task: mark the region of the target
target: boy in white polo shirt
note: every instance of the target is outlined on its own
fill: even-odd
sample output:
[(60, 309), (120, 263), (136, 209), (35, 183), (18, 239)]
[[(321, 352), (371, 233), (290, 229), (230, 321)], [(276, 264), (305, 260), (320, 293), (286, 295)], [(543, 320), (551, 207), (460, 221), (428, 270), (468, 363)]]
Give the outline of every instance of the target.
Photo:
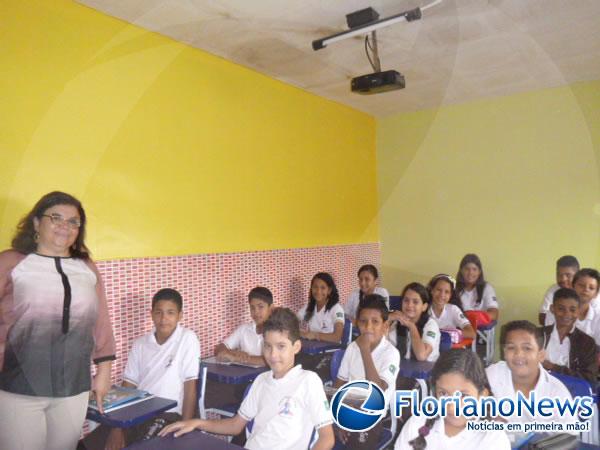
[[(400, 362), (400, 355), (397, 349), (390, 343), (386, 337), (389, 330), (388, 319), (389, 314), (383, 296), (372, 294), (364, 297), (357, 312), (357, 324), (361, 333), (359, 337), (348, 346), (341, 363), (337, 376), (335, 387), (339, 388), (347, 382), (366, 379), (375, 383), (384, 390), (388, 404), (395, 388)], [(341, 429), (337, 429), (339, 439), (346, 445), (345, 449), (376, 448), (382, 429), (382, 425), (380, 421), (375, 427), (365, 432), (351, 433)]]
[[(528, 397), (534, 391), (537, 402), (543, 397), (566, 399), (573, 399), (563, 383), (545, 370), (542, 366), (545, 356), (542, 331), (529, 321), (514, 321), (508, 323), (502, 328), (501, 341), (505, 361), (501, 361), (488, 367), (486, 372), (494, 397), (499, 399), (505, 397), (517, 399), (517, 391), (521, 391), (524, 396)], [(533, 418), (525, 407), (522, 416), (518, 418), (516, 414), (507, 419), (510, 422), (559, 422), (564, 424), (577, 422), (577, 417), (567, 414), (563, 417), (556, 409), (550, 417), (545, 417), (537, 415)]]
[[(270, 317), (273, 301), (273, 296), (270, 290), (265, 287), (255, 287), (248, 293), (248, 301), (250, 313), (252, 320), (237, 327), (231, 335), (215, 347), (215, 355), (218, 360), (241, 363), (247, 363), (264, 366), (265, 362), (262, 355), (263, 337), (262, 333), (264, 322)], [(218, 408), (227, 405), (240, 405), (248, 383), (234, 384), (221, 383), (208, 379), (206, 383), (205, 408)], [(240, 441), (234, 443), (243, 443), (243, 434)]]
[(224, 435), (235, 435), (240, 433), (249, 421), (254, 421), (251, 433), (245, 445), (248, 450), (276, 449), (281, 450), (307, 450), (314, 429), (318, 430), (318, 438), (312, 450), (328, 450), (333, 447), (334, 441), (331, 416), (322, 383), (314, 372), (303, 370), (301, 366), (294, 366), (294, 358), (301, 348), (299, 321), (293, 312), (286, 308), (276, 308), (264, 325), (263, 332), (264, 339), (263, 355), (271, 371), (260, 374), (253, 383), (236, 416), (227, 419), (215, 420), (192, 419), (169, 425), (160, 432), (161, 437), (173, 431), (176, 437), (196, 429)]
[(182, 298), (179, 292), (173, 289), (166, 288), (158, 291), (153, 297), (151, 314), (154, 327), (154, 331), (135, 340), (131, 349), (123, 376), (123, 386), (145, 390), (156, 396), (178, 401), (176, 407), (140, 425), (128, 429), (110, 428), (103, 425), (99, 427), (84, 440), (85, 446), (88, 450), (101, 449), (120, 449), (140, 439), (148, 439), (156, 435), (160, 429), (166, 425), (182, 418), (189, 419), (194, 416), (196, 405), (196, 381), (198, 377), (200, 357), (200, 343), (195, 333), (179, 325), (182, 315)]
[(572, 281), (574, 276), (580, 268), (579, 262), (576, 257), (570, 255), (566, 255), (559, 258), (556, 262), (556, 283), (550, 286), (544, 295), (543, 301), (539, 311), (539, 322), (542, 326), (553, 324), (553, 318), (546, 323), (546, 316), (553, 316), (550, 307), (553, 302), (553, 294), (560, 288), (572, 288)]

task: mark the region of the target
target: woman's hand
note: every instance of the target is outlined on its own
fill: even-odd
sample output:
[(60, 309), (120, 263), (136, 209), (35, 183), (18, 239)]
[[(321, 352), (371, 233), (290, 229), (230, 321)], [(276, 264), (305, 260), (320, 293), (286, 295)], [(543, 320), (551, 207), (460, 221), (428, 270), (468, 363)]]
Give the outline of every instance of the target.
[(409, 327), (412, 323), (404, 313), (400, 311), (394, 311), (390, 313), (389, 318), (392, 320), (398, 321), (400, 324), (406, 327)]
[(103, 405), (103, 400), (106, 395), (110, 389), (111, 385), (110, 379), (111, 365), (111, 361), (104, 361), (98, 365), (96, 375), (94, 379), (92, 388), (94, 393), (94, 395), (100, 414), (104, 414)]

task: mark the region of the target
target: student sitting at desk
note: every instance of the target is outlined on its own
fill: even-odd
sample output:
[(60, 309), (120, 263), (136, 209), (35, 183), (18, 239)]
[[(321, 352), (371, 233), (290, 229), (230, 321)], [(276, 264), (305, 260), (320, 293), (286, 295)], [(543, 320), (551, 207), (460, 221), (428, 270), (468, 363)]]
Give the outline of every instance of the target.
[(200, 358), (200, 344), (195, 333), (179, 325), (182, 315), (182, 297), (178, 291), (166, 288), (158, 291), (153, 297), (151, 314), (155, 329), (150, 333), (136, 339), (131, 350), (123, 376), (123, 386), (136, 388), (147, 391), (156, 396), (178, 401), (176, 407), (146, 422), (128, 429), (112, 428), (101, 425), (83, 440), (87, 450), (120, 449), (138, 440), (153, 437), (165, 425), (181, 419), (189, 419), (194, 416), (196, 405), (196, 383)]
[[(252, 322), (248, 322), (241, 325), (220, 344), (216, 346), (215, 351), (216, 358), (221, 361), (237, 362), (242, 364), (247, 363), (255, 365), (266, 365), (262, 355), (263, 335), (262, 336), (264, 322), (270, 317), (273, 301), (273, 296), (270, 290), (265, 287), (255, 287), (248, 293), (248, 302)], [(205, 408), (213, 408), (231, 404), (240, 405), (247, 383), (229, 384), (219, 383), (208, 379), (206, 383)]]
[(440, 329), (458, 329), (462, 330), (463, 337), (469, 339), (475, 338), (476, 333), (471, 324), (464, 314), (461, 301), (456, 295), (455, 290), (455, 285), (456, 281), (448, 275), (444, 274), (438, 274), (431, 279), (428, 285), (428, 290), (431, 296), (432, 302), (428, 312), (429, 316), (437, 322)]
[(499, 305), (497, 300), (495, 291), (491, 284), (485, 281), (481, 262), (478, 256), (474, 254), (467, 254), (462, 259), (459, 265), (459, 270), (456, 277), (457, 281), (456, 290), (465, 311), (474, 310), (485, 311), (489, 316), (491, 320), (498, 320), (499, 310)]
[(588, 381), (591, 385), (595, 386), (598, 369), (596, 344), (593, 338), (576, 328), (576, 321), (579, 315), (580, 301), (579, 297), (574, 290), (567, 288), (561, 288), (553, 293), (553, 304), (549, 307), (555, 319), (555, 324), (543, 328), (544, 336), (544, 347), (546, 351), (546, 358), (542, 364), (545, 369), (555, 372), (582, 378)]
[(346, 317), (352, 320), (352, 324), (356, 326), (357, 313), (360, 303), (366, 295), (377, 294), (383, 297), (387, 308), (389, 309), (389, 293), (385, 288), (379, 287), (376, 284), (379, 276), (377, 268), (374, 265), (368, 264), (360, 267), (358, 273), (359, 289), (353, 290), (345, 305), (344, 309)]
[(322, 383), (316, 374), (310, 371), (303, 370), (301, 366), (294, 366), (294, 357), (301, 349), (299, 321), (292, 311), (286, 308), (276, 308), (264, 325), (263, 332), (264, 340), (263, 355), (271, 371), (260, 374), (253, 383), (237, 414), (232, 418), (217, 420), (192, 419), (171, 424), (160, 432), (161, 437), (174, 431), (176, 437), (196, 429), (224, 435), (238, 435), (250, 421), (254, 421), (251, 433), (244, 447), (251, 450), (277, 449), (282, 450), (307, 450), (314, 429), (318, 429), (318, 440), (312, 448), (316, 450), (327, 450), (333, 448), (334, 440), (331, 416)]
[(572, 288), (572, 281), (574, 276), (580, 268), (579, 262), (576, 257), (570, 255), (566, 255), (559, 258), (556, 262), (556, 284), (551, 285), (547, 290), (540, 308), (538, 320), (542, 326), (553, 324), (553, 319), (546, 324), (546, 317), (551, 314), (550, 307), (553, 302), (553, 295), (559, 288)]
[[(302, 322), (301, 334), (302, 338), (339, 344), (343, 338), (344, 320), (344, 310), (340, 304), (338, 291), (332, 276), (326, 272), (321, 272), (312, 277), (309, 294), (309, 302), (298, 312), (297, 317)], [(296, 359), (304, 369), (316, 371), (323, 380), (328, 380), (331, 354), (325, 353), (310, 355), (301, 352)]]
[[(384, 391), (388, 402), (393, 394), (399, 369), (400, 359), (399, 352), (386, 338), (389, 327), (387, 322), (389, 313), (383, 297), (375, 294), (365, 296), (360, 305), (357, 314), (357, 322), (361, 335), (349, 345), (342, 359), (334, 387), (338, 388), (350, 381), (366, 379), (375, 383)], [(382, 421), (373, 428), (364, 432), (350, 433), (341, 429), (337, 429), (340, 440), (344, 443), (347, 449), (376, 448), (382, 429)]]
[[(543, 397), (548, 397), (564, 399), (571, 399), (571, 395), (563, 383), (545, 370), (541, 363), (545, 360), (542, 331), (530, 322), (522, 320), (509, 322), (502, 329), (500, 342), (503, 349), (504, 361), (493, 364), (486, 369), (487, 376), (494, 396), (498, 399), (506, 397), (516, 400), (518, 390), (527, 398), (534, 391), (537, 400)], [(555, 406), (553, 415), (546, 418), (537, 414), (534, 418), (525, 407), (521, 416), (514, 415), (506, 419), (510, 422), (560, 422), (564, 424), (577, 422), (577, 418), (565, 411), (565, 415), (561, 415)]]

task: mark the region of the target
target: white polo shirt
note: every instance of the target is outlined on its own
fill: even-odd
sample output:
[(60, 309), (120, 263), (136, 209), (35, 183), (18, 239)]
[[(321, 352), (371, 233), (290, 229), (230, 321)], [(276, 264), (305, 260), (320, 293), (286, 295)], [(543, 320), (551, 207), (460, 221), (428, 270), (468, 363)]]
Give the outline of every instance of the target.
[(161, 345), (156, 342), (155, 331), (136, 339), (129, 354), (126, 367), (123, 376), (124, 380), (136, 385), (138, 389), (146, 390), (156, 396), (178, 401), (177, 406), (169, 411), (181, 414), (182, 410), (184, 390), (183, 386), (184, 382), (198, 378), (200, 358), (200, 344), (196, 334), (192, 331), (178, 325), (176, 329), (166, 342)]
[[(427, 445), (426, 449), (471, 450), (480, 450), (484, 449), (497, 450), (511, 450), (511, 445), (508, 436), (504, 431), (487, 431), (485, 432), (468, 430), (466, 426), (461, 432), (451, 437), (447, 436), (445, 432), (445, 423), (441, 417), (434, 421), (428, 434), (425, 438)], [(418, 437), (420, 428), (425, 425), (427, 418), (423, 416), (411, 416), (403, 428), (394, 446), (394, 450), (406, 450), (413, 447), (408, 443)]]
[(460, 296), (460, 297), (464, 311), (477, 310), (485, 311), (491, 308), (499, 309), (499, 306), (494, 288), (488, 283), (486, 283), (482, 294), (482, 301), (478, 304), (476, 303), (477, 293), (476, 287), (469, 291), (463, 291)]
[[(429, 317), (423, 329), (422, 339), (424, 343), (431, 345), (432, 351), (425, 361), (436, 362), (439, 356), (439, 352), (441, 333), (439, 327), (434, 319), (430, 318)], [(393, 345), (397, 348), (397, 333), (396, 329), (398, 325), (398, 321), (394, 321), (389, 331), (388, 338)], [(406, 354), (404, 355), (404, 359), (411, 359), (411, 350), (412, 342), (410, 332), (407, 332), (407, 345)]]
[[(388, 387), (385, 392), (388, 403), (396, 387), (396, 379), (399, 371), (400, 357), (398, 350), (392, 345), (388, 339), (383, 336), (378, 345), (372, 350), (371, 355), (377, 372), (381, 379), (385, 381)], [(338, 373), (337, 378), (344, 381), (365, 380), (365, 369), (364, 364), (360, 350), (356, 342), (352, 342), (347, 348), (342, 359)]]
[[(575, 323), (575, 327), (592, 337), (593, 337), (596, 342), (596, 345), (600, 345), (600, 311), (595, 308), (594, 309), (590, 303), (586, 316), (583, 320), (577, 319)], [(552, 313), (548, 312), (545, 319), (545, 325), (554, 325), (554, 317)]]
[[(546, 359), (555, 364), (563, 366), (569, 367), (570, 339), (567, 335), (561, 344), (559, 335), (556, 326), (554, 326), (550, 335), (546, 348)], [(572, 332), (575, 327), (575, 325), (571, 331)]]
[(223, 341), (224, 345), (230, 350), (240, 350), (252, 356), (262, 356), (263, 335), (256, 332), (256, 322), (249, 322), (241, 325), (234, 330), (234, 332)]
[(561, 287), (559, 285), (555, 283), (549, 287), (544, 295), (544, 298), (541, 306), (539, 312), (542, 313), (546, 314), (546, 313), (550, 312), (550, 306), (553, 302), (553, 297), (554, 293)]
[(444, 309), (439, 317), (436, 316), (432, 306), (430, 307), (428, 312), (430, 317), (436, 321), (440, 329), (462, 329), (468, 325), (470, 325), (470, 321), (466, 317), (459, 307), (453, 304), (447, 303), (449, 304), (444, 305)]
[(238, 410), (238, 414), (246, 421), (254, 420), (252, 431), (245, 445), (246, 449), (255, 450), (273, 449), (284, 450), (304, 450), (308, 448), (310, 438), (314, 428), (318, 429), (333, 422), (321, 380), (314, 372), (303, 370), (301, 366), (297, 365), (288, 372), (283, 378), (275, 379), (272, 371), (260, 374), (253, 383), (248, 394)]
[[(317, 306), (308, 324), (310, 332), (331, 333), (334, 331), (335, 323), (339, 322), (344, 323), (344, 311), (342, 307), (338, 302), (331, 309), (327, 311), (325, 306), (319, 311), (317, 311)], [(297, 315), (300, 321), (303, 321), (307, 308), (306, 304), (298, 313)]]
[[(345, 314), (352, 319), (356, 319), (356, 316), (359, 304), (360, 294), (360, 289), (355, 289), (350, 295), (344, 307)], [(389, 311), (389, 295), (388, 291), (384, 288), (380, 287), (376, 287), (373, 293), (384, 297), (385, 303)]]
[[(494, 397), (498, 399), (505, 397), (516, 399), (516, 392), (513, 385), (512, 374), (506, 362), (501, 361), (486, 368), (486, 372)], [(540, 373), (539, 378), (534, 390), (537, 401), (543, 397), (557, 397), (561, 399), (572, 399), (570, 392), (561, 381), (546, 371), (541, 365), (539, 365)], [(534, 421), (539, 422), (551, 422), (572, 423), (577, 422), (577, 418), (569, 415), (561, 416), (557, 410), (551, 417), (536, 416), (535, 418), (530, 415), (526, 408), (523, 408), (523, 414), (521, 418), (513, 414), (507, 421), (525, 423)]]

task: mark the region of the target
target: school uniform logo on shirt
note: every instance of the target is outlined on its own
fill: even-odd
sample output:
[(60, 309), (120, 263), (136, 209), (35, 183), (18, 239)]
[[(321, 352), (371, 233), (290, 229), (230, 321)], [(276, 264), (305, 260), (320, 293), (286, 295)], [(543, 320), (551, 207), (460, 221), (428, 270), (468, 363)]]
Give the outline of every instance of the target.
[(343, 318), (344, 316), (343, 312), (340, 312), (336, 313), (336, 318)]
[(284, 416), (293, 417), (295, 412), (297, 408), (297, 401), (290, 396), (286, 396), (280, 401), (278, 411), (280, 416)]
[(435, 338), (436, 334), (436, 333), (432, 331), (429, 331), (425, 334), (428, 336), (432, 338)]
[(391, 364), (389, 367), (389, 371), (394, 375), (396, 371), (397, 370), (395, 365)]

